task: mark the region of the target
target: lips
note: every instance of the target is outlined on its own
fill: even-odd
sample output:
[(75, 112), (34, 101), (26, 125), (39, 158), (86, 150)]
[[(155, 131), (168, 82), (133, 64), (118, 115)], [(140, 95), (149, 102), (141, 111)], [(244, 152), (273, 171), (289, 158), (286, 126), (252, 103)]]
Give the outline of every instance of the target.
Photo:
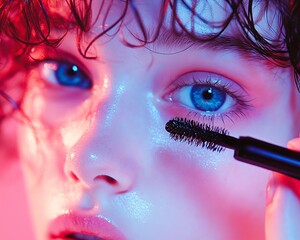
[(71, 233), (73, 234), (69, 234), (64, 237), (64, 239), (72, 239), (87, 240), (103, 240), (103, 238), (101, 238), (87, 234), (77, 233)]
[(115, 226), (114, 226), (104, 218), (91, 216), (82, 216), (74, 214), (65, 214), (58, 217), (52, 221), (49, 227), (49, 239), (54, 240), (66, 240), (70, 239), (79, 240), (125, 240), (125, 237), (119, 232)]

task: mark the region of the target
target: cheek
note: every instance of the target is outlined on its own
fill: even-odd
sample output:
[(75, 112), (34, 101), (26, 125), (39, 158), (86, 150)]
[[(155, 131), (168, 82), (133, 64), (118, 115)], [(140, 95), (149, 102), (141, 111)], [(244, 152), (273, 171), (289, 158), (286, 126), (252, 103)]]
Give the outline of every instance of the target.
[(27, 94), (23, 104), (23, 108), (25, 109), (26, 113), (34, 123), (38, 126), (49, 127), (47, 128), (55, 127), (59, 127), (64, 124), (69, 123), (75, 119), (84, 118), (88, 115), (89, 111), (92, 107), (92, 101), (87, 101), (87, 96), (80, 95), (76, 92), (70, 92), (67, 88), (65, 91), (61, 90), (54, 91), (46, 90), (42, 88), (38, 87), (33, 87)]
[(18, 127), (18, 137), (19, 135), (18, 143), (20, 151), (22, 167), (23, 167), (26, 178), (26, 180), (30, 186), (34, 186), (38, 190), (39, 183), (44, 181), (44, 179), (51, 180), (54, 176), (63, 176), (65, 156), (66, 156), (66, 147), (63, 142), (61, 135), (55, 131), (47, 130), (44, 128), (39, 128), (25, 123), (21, 123)]
[(73, 102), (68, 105), (64, 100), (60, 104), (57, 102), (52, 102), (43, 94), (36, 89), (32, 90), (25, 100), (23, 105), (26, 115), (30, 117), (23, 123), (20, 126), (19, 138), (20, 138), (19, 144), (23, 154), (27, 156), (26, 159), (33, 159), (29, 156), (41, 155), (35, 158), (40, 159), (57, 159), (53, 155), (57, 155), (61, 152), (66, 152), (76, 144), (86, 133), (90, 129), (92, 124), (95, 120), (96, 111), (95, 110), (97, 101), (91, 99), (77, 104)]
[[(29, 126), (21, 125), (19, 128), (19, 142), (21, 157), (22, 161), (21, 161), (26, 184), (28, 198), (30, 203), (36, 231), (42, 234), (46, 232), (45, 228), (48, 222), (62, 212), (62, 209), (66, 209), (79, 201), (81, 190), (78, 185), (69, 183), (64, 171), (66, 153), (62, 138), (60, 136), (40, 131), (35, 133)], [(68, 202), (68, 206), (64, 205)]]
[[(223, 153), (214, 153), (209, 156), (209, 152), (202, 149), (194, 148), (194, 155), (191, 153), (187, 154), (185, 146), (176, 145), (169, 149), (160, 150), (154, 157), (153, 163), (149, 175), (149, 180), (142, 185), (147, 186), (144, 190), (146, 196), (148, 195), (151, 200), (152, 206), (152, 217), (158, 217), (171, 234), (170, 229), (181, 229), (175, 234), (183, 234), (183, 238), (189, 234), (202, 233), (210, 239), (217, 239), (218, 233), (222, 232), (228, 234), (225, 239), (239, 239), (248, 228), (263, 226), (264, 213), (265, 183), (267, 182), (268, 174), (267, 172), (233, 160), (231, 151), (227, 151)], [(235, 223), (244, 216), (248, 216), (238, 231), (235, 228)], [(151, 224), (155, 225), (156, 221), (152, 220)], [(215, 163), (209, 163), (211, 158)], [(190, 239), (195, 239), (195, 236), (190, 236)], [(153, 229), (159, 229), (159, 227), (154, 226)], [(255, 208), (258, 211), (251, 211)], [(174, 149), (179, 149), (175, 153)], [(240, 234), (239, 237), (234, 234)], [(261, 227), (258, 231), (262, 231)]]
[(249, 136), (263, 140), (277, 145), (286, 146), (287, 142), (299, 133), (295, 130), (295, 126), (298, 126), (295, 123), (296, 115), (295, 117), (294, 111), (288, 102), (282, 101), (277, 101), (273, 100), (260, 107), (257, 108), (251, 115), (247, 115), (245, 120), (240, 122), (236, 127), (233, 127), (231, 131), (231, 135), (236, 136)]

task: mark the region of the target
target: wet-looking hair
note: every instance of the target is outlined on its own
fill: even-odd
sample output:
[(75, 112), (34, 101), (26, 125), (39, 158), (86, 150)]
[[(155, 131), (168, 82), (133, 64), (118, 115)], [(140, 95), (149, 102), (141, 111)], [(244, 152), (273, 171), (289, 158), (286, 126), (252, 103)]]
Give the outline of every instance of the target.
[[(92, 9), (93, 0), (10, 0), (0, 1), (1, 57), (12, 55), (17, 65), (17, 59), (29, 53), (30, 49), (38, 45), (44, 45), (55, 49), (69, 31), (77, 31), (77, 47), (81, 55), (87, 58), (96, 57), (89, 54), (89, 50), (95, 41), (105, 35), (115, 35), (126, 27), (124, 20), (128, 12), (133, 14), (135, 22), (139, 27), (140, 33), (136, 35), (132, 33), (135, 38), (134, 43), (126, 39), (121, 39), (126, 46), (133, 47), (142, 47), (156, 40), (164, 26), (167, 16), (173, 33), (179, 35), (185, 35), (194, 40), (205, 43), (220, 38), (231, 22), (236, 22), (240, 32), (239, 40), (252, 51), (282, 67), (292, 66), (294, 70), (296, 86), (300, 90), (300, 52), (299, 48), (300, 42), (300, 2), (296, 0), (249, 0), (245, 1), (239, 0), (224, 0), (224, 8), (227, 14), (222, 21), (214, 22), (210, 21), (199, 14), (199, 6), (221, 1), (197, 0), (190, 1), (184, 0), (162, 0), (160, 4), (160, 11), (157, 17), (155, 29), (151, 29), (151, 35), (144, 22), (137, 1), (131, 0), (103, 0), (99, 5), (99, 9)], [(265, 15), (271, 10), (275, 10), (278, 17), (278, 26), (279, 32), (270, 38), (262, 33), (256, 21), (258, 15), (254, 11), (257, 4), (260, 8), (260, 14)], [(196, 33), (182, 21), (179, 11), (190, 12), (191, 22), (212, 26), (217, 30), (209, 35), (202, 36)], [(102, 30), (87, 44), (83, 41), (85, 34), (89, 34), (97, 19), (101, 19)], [(3, 88), (5, 80), (9, 76), (3, 76), (0, 85), (0, 92), (4, 98), (10, 99), (4, 93)], [(119, 8), (119, 15), (115, 16), (116, 12), (112, 10), (116, 4)], [(53, 31), (60, 29), (60, 35), (55, 37)], [(114, 14), (113, 21), (105, 22)], [(63, 8), (64, 16), (59, 12)]]

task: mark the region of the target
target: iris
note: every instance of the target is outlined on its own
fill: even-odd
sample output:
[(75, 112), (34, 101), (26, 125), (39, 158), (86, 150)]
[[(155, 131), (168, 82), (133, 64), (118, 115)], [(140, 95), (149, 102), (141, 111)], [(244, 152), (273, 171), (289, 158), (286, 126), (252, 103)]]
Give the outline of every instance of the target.
[(92, 82), (88, 76), (77, 66), (66, 62), (61, 62), (63, 63), (59, 63), (55, 72), (55, 76), (57, 81), (60, 85), (66, 86), (79, 87), (77, 88), (90, 89), (92, 86)]
[(201, 111), (208, 112), (216, 111), (221, 108), (224, 103), (226, 99), (226, 93), (220, 89), (210, 85), (194, 85), (191, 90), (191, 95), (190, 93), (191, 100), (196, 109)]

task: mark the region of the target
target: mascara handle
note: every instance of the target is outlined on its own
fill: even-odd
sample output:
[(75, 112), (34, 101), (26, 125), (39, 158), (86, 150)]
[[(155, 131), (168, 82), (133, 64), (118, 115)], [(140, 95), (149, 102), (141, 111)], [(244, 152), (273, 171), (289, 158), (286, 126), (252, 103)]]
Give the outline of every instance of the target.
[(282, 147), (259, 140), (249, 137), (239, 137), (239, 148), (235, 149), (234, 156), (237, 160), (254, 165), (280, 173), (300, 180), (300, 152), (293, 151), (286, 148)]

